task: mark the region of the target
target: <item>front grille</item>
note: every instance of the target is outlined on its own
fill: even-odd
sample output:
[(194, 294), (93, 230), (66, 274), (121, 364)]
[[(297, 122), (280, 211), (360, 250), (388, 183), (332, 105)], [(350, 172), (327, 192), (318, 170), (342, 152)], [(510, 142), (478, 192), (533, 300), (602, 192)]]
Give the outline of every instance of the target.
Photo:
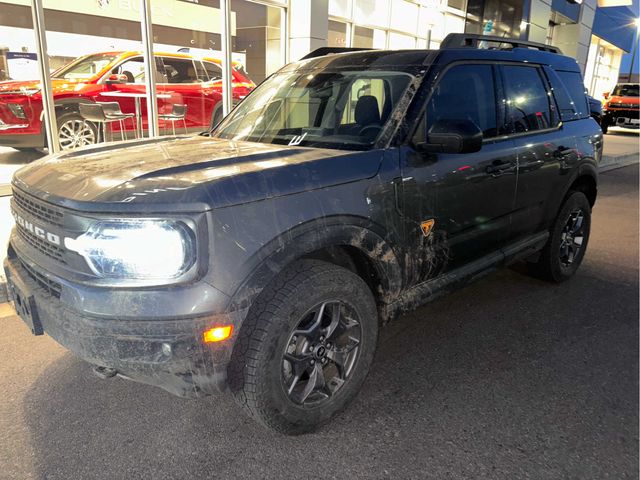
[(27, 265), (26, 263), (19, 259), (18, 259), (21, 265), (25, 271), (45, 292), (54, 297), (59, 299), (61, 294), (62, 287), (59, 283), (49, 279), (32, 268)]
[(52, 224), (58, 226), (63, 226), (64, 213), (56, 207), (36, 199), (20, 192), (14, 188), (13, 191), (13, 200), (18, 206), (43, 222)]
[(64, 250), (61, 248), (53, 244), (42, 239), (20, 225), (16, 223), (16, 230), (21, 238), (32, 247), (39, 251), (41, 253), (65, 265), (64, 254)]
[(640, 105), (634, 104), (629, 104), (619, 103), (617, 104), (610, 104), (609, 107), (612, 108), (617, 108), (632, 109), (636, 109), (640, 108)]

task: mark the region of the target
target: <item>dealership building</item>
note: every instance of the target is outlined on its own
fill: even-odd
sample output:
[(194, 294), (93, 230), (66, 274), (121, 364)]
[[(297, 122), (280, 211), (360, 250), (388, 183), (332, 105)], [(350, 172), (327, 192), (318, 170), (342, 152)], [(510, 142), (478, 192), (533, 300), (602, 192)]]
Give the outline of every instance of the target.
[[(592, 95), (600, 96), (617, 82), (621, 56), (632, 49), (635, 30), (633, 21), (638, 15), (628, 1), (612, 0), (279, 0), (263, 1), (230, 0), (232, 58), (244, 64), (247, 71), (257, 83), (289, 61), (297, 59), (321, 46), (401, 49), (412, 48), (437, 48), (447, 33), (464, 32), (513, 37), (554, 45), (577, 60), (583, 69), (586, 86)], [(141, 49), (140, 0), (43, 0), (44, 12), (51, 68), (88, 53), (110, 50), (137, 50)], [(220, 0), (151, 0), (151, 14), (155, 50), (171, 51), (184, 50), (222, 55)], [(38, 72), (34, 65), (36, 39), (32, 25), (31, 0), (0, 0), (0, 46), (11, 78), (23, 78)]]
[[(195, 59), (209, 58), (223, 66), (232, 64), (257, 84), (287, 63), (298, 59), (320, 47), (339, 47), (389, 49), (437, 49), (447, 34), (461, 32), (523, 39), (556, 46), (577, 60), (583, 71), (586, 87), (592, 96), (600, 98), (617, 83), (622, 55), (633, 49), (638, 14), (630, 0), (242, 0), (4, 0), (0, 2), (0, 80), (35, 80), (82, 56), (108, 52), (139, 52), (135, 82), (144, 83), (143, 60), (151, 63), (151, 54), (184, 52), (194, 67), (184, 71), (181, 83), (193, 82), (189, 95), (197, 96), (207, 82), (222, 81), (221, 94), (226, 112), (231, 106), (231, 72), (216, 78), (211, 72), (220, 68)], [(136, 115), (141, 119), (138, 130), (150, 136), (175, 132), (175, 124), (163, 129), (161, 119), (163, 104), (159, 95), (159, 113), (148, 102), (149, 116), (145, 112), (145, 102)], [(14, 170), (38, 156), (21, 152), (22, 156), (0, 155), (0, 195), (9, 193), (8, 183)], [(174, 88), (167, 78), (168, 56), (161, 70), (146, 86), (149, 93), (166, 92), (173, 98), (166, 105), (182, 103), (179, 92), (189, 87)], [(52, 106), (45, 105), (37, 120), (42, 124), (42, 136), (60, 120), (56, 92), (54, 87)], [(193, 131), (214, 122), (210, 117), (197, 122), (192, 117), (199, 108), (190, 108), (185, 118)], [(79, 93), (82, 89), (86, 72), (72, 79)], [(0, 130), (18, 129), (0, 119)], [(12, 114), (22, 115), (21, 106), (9, 105)], [(133, 102), (122, 100), (123, 110), (132, 109)], [(49, 53), (43, 59), (38, 56), (38, 45)], [(202, 105), (209, 101), (202, 92)], [(0, 149), (13, 144), (0, 142)], [(5, 87), (10, 91), (24, 87)], [(107, 84), (106, 77), (96, 81)]]

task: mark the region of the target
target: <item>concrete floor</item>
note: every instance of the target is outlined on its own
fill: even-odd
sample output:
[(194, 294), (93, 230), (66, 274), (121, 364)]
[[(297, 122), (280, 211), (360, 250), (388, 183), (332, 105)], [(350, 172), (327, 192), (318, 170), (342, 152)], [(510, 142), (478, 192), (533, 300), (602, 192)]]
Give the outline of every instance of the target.
[(227, 396), (182, 400), (155, 388), (118, 379), (100, 380), (90, 373), (90, 367), (64, 350), (48, 337), (33, 337), (17, 317), (0, 319), (0, 478), (13, 479), (220, 478), (433, 479), (611, 479), (638, 478), (638, 166), (604, 172), (594, 213), (592, 235), (584, 263), (575, 278), (561, 285), (549, 285), (512, 270), (501, 271), (398, 319), (381, 332), (377, 357), (365, 385), (352, 406), (318, 433), (295, 438), (282, 437), (260, 427), (246, 417)]

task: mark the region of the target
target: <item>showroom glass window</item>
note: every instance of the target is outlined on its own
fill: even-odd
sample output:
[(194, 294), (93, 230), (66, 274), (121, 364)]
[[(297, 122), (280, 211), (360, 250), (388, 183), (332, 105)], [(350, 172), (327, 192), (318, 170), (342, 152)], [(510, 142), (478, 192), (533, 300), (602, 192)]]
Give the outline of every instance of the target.
[(540, 69), (536, 67), (512, 66), (504, 66), (503, 71), (505, 92), (507, 100), (506, 131), (510, 133), (521, 133), (550, 128), (553, 124), (552, 120), (551, 99), (542, 77)]

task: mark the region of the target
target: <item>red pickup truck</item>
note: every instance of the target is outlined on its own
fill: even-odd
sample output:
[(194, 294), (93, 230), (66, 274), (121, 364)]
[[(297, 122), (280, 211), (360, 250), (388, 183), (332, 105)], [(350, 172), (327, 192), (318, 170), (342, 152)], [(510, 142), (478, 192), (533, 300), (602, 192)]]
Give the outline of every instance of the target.
[[(135, 109), (134, 98), (102, 95), (107, 92), (145, 93), (144, 60), (140, 52), (106, 52), (92, 54), (81, 57), (52, 73), (52, 84), (59, 139), (62, 149), (71, 149), (98, 141), (98, 127), (92, 123), (84, 121), (79, 112), (79, 103), (118, 101), (123, 112), (134, 113)], [(217, 123), (222, 117), (222, 72), (219, 59), (210, 58), (197, 58), (189, 54), (175, 53), (155, 53), (157, 76), (158, 104), (160, 113), (170, 113), (174, 104), (187, 105), (185, 128), (191, 132), (201, 131)], [(0, 146), (9, 146), (19, 150), (44, 147), (46, 143), (44, 135), (41, 86), (39, 81), (0, 81)], [(239, 64), (235, 61), (232, 70), (234, 104), (243, 99), (255, 86)], [(134, 136), (135, 126), (134, 122), (125, 122), (124, 132), (129, 138)], [(146, 102), (141, 101), (142, 128), (147, 126)], [(160, 131), (171, 131), (171, 124), (160, 119)], [(118, 122), (111, 125), (115, 131), (119, 132)]]

